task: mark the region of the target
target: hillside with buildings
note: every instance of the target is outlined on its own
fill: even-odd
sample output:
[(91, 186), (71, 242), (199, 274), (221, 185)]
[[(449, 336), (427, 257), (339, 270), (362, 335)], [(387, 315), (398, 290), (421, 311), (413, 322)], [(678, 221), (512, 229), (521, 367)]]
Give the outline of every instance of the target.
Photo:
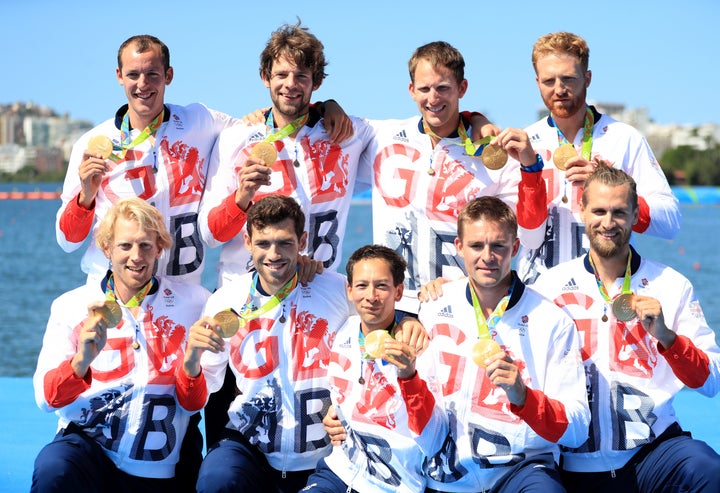
[(39, 106), (31, 102), (16, 102), (16, 103), (0, 105), (0, 173), (14, 174), (26, 166), (31, 166), (39, 173), (62, 171), (66, 166), (74, 141), (94, 126), (92, 122), (72, 119), (68, 114), (58, 115), (50, 108)]

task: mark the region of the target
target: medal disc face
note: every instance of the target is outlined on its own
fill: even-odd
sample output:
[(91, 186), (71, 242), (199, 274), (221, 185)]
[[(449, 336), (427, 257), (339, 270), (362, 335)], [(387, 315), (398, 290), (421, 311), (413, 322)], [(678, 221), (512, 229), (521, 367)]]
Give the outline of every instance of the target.
[(382, 357), (384, 353), (385, 340), (391, 340), (393, 337), (384, 330), (374, 330), (365, 336), (365, 352), (370, 358), (375, 359)]
[(104, 302), (103, 306), (96, 310), (102, 317), (106, 324), (108, 328), (115, 327), (119, 324), (122, 318), (122, 311), (118, 303), (109, 300)]
[(254, 145), (251, 151), (250, 155), (255, 158), (261, 159), (264, 161), (265, 165), (269, 167), (273, 165), (277, 159), (277, 153), (275, 148), (273, 144), (269, 142), (261, 141)]
[(567, 169), (566, 166), (567, 161), (570, 159), (579, 156), (573, 144), (565, 144), (560, 146), (554, 151), (553, 156), (553, 161), (556, 167), (564, 172)]
[(506, 151), (498, 145), (486, 145), (483, 149), (481, 157), (483, 163), (488, 169), (495, 170), (501, 169), (507, 162), (508, 156)]
[(88, 151), (92, 154), (96, 155), (100, 155), (104, 159), (108, 159), (112, 153), (113, 147), (112, 142), (107, 136), (103, 135), (96, 135), (89, 140), (88, 147)]
[(612, 307), (613, 313), (617, 319), (626, 322), (630, 321), (636, 318), (636, 312), (632, 309), (633, 293), (626, 293), (620, 295), (613, 300)]
[(233, 312), (229, 310), (224, 310), (219, 312), (213, 317), (218, 323), (222, 337), (225, 338), (230, 338), (238, 331), (240, 326), (239, 321), (239, 317)]
[(472, 350), (472, 360), (481, 368), (486, 368), (485, 361), (491, 356), (497, 353), (503, 353), (502, 349), (498, 343), (491, 339), (484, 338), (477, 341)]

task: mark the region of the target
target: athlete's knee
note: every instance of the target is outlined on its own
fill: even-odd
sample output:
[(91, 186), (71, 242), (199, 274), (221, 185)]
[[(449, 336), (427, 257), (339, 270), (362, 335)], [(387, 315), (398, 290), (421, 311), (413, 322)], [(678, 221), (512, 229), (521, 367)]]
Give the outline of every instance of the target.
[(209, 451), (201, 465), (196, 488), (199, 493), (208, 492), (253, 491), (253, 490), (262, 491), (264, 486), (271, 478), (263, 477), (263, 470), (243, 445), (230, 440), (224, 440), (218, 443), (216, 447)]
[(693, 488), (692, 491), (701, 492), (713, 492), (715, 493), (720, 491), (720, 456), (709, 446), (701, 441), (695, 449), (691, 459), (683, 463), (684, 474), (689, 479), (688, 484)]
[(87, 486), (81, 465), (84, 461), (82, 454), (76, 445), (68, 442), (52, 442), (44, 447), (36, 458), (33, 470), (31, 492), (40, 492), (80, 491)]

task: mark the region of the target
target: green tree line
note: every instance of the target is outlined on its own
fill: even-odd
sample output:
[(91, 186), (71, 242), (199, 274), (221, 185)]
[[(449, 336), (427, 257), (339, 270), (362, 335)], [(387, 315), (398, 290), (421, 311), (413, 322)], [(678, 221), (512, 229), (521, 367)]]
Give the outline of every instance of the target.
[(712, 186), (720, 186), (720, 145), (716, 141), (708, 149), (700, 150), (684, 145), (669, 149), (665, 152), (660, 160), (661, 165), (671, 185)]

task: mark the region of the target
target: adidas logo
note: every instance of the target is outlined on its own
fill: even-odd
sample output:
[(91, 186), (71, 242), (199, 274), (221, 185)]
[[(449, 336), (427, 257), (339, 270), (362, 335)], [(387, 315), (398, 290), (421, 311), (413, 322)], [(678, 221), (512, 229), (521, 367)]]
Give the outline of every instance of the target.
[(453, 316), (452, 309), (450, 305), (446, 305), (442, 310), (439, 311), (437, 315), (441, 317), (452, 318), (453, 318)]
[(533, 142), (537, 142), (541, 140), (539, 134), (536, 133), (531, 136), (529, 136), (531, 143)]
[(574, 279), (575, 278), (571, 278), (562, 288), (562, 291), (572, 291), (579, 290), (579, 288)]
[(404, 130), (403, 130), (393, 136), (393, 140), (405, 142), (409, 142), (409, 140), (407, 137), (406, 131)]
[(351, 346), (351, 339), (349, 336), (348, 339), (340, 344), (340, 347), (343, 348), (350, 348)]
[(261, 132), (256, 132), (247, 139), (249, 143), (262, 141), (266, 138), (265, 137)]

